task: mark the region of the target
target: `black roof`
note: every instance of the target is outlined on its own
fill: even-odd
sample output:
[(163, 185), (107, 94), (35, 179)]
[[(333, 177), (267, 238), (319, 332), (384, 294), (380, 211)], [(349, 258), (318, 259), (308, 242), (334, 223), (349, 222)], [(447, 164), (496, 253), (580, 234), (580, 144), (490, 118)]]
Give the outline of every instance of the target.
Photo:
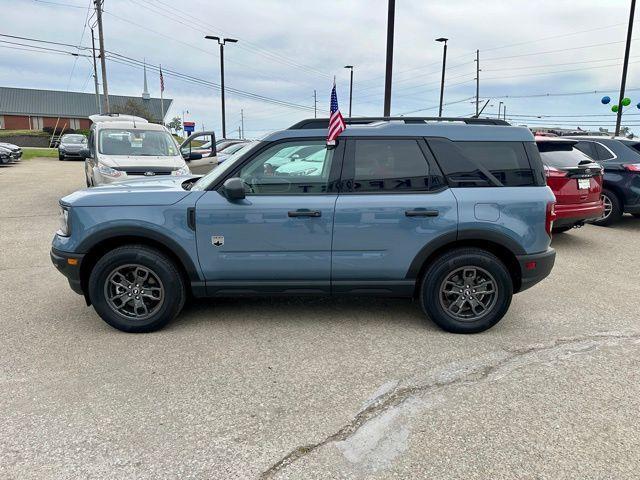
[[(365, 125), (383, 121), (402, 121), (406, 124), (417, 124), (431, 122), (462, 122), (466, 124), (491, 125), (496, 125), (509, 126), (510, 124), (504, 120), (488, 118), (448, 117), (352, 117), (343, 119), (347, 125)], [(291, 130), (328, 128), (329, 118), (310, 118), (298, 122), (288, 128)]]

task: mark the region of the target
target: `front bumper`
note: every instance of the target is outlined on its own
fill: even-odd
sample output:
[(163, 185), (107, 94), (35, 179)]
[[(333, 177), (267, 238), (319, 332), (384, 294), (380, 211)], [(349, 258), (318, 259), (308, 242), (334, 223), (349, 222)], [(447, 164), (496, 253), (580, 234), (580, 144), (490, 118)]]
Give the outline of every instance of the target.
[(524, 291), (541, 281), (549, 275), (555, 263), (556, 251), (552, 248), (548, 248), (547, 251), (538, 254), (520, 255), (516, 257), (520, 267), (521, 277), (521, 285), (518, 292)]
[(68, 280), (70, 286), (73, 291), (81, 295), (85, 295), (82, 289), (81, 281), (80, 270), (84, 254), (74, 254), (60, 251), (52, 247), (50, 254), (52, 262), (55, 266)]

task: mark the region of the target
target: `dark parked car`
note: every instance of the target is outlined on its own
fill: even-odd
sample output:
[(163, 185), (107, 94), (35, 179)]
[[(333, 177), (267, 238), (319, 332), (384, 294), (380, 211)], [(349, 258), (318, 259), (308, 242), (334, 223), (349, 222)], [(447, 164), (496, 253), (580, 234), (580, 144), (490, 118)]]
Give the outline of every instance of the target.
[(85, 159), (80, 153), (87, 148), (87, 138), (81, 134), (64, 134), (61, 139), (58, 148), (59, 155), (59, 160), (64, 160), (67, 158)]
[(553, 191), (557, 202), (555, 207), (556, 219), (553, 226), (553, 232), (560, 233), (566, 231), (590, 221), (598, 220), (604, 213), (603, 201), (601, 197), (603, 177), (602, 167), (591, 158), (576, 148), (577, 140), (546, 137), (536, 137), (536, 141), (545, 169), (547, 184)]
[(597, 161), (604, 167), (603, 198), (605, 209), (604, 215), (594, 223), (600, 225), (608, 226), (619, 220), (625, 212), (640, 218), (640, 141), (623, 138), (598, 137), (590, 136), (572, 136), (562, 138), (572, 138), (578, 140), (576, 147)]

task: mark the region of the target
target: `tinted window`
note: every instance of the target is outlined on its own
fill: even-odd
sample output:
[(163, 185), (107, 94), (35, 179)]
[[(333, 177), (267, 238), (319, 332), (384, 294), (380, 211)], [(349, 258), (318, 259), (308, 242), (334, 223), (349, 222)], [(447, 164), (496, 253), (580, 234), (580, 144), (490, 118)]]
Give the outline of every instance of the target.
[(594, 142), (593, 145), (596, 151), (597, 159), (600, 160), (606, 160), (614, 158), (614, 156), (609, 150), (599, 143)]
[(520, 142), (454, 142), (444, 139), (433, 139), (428, 141), (443, 171), (452, 186), (463, 187), (493, 186), (492, 176), (505, 186), (520, 186), (537, 185), (536, 173), (529, 161), (524, 145)]
[(594, 159), (598, 159), (595, 148), (594, 147), (594, 143), (592, 142), (585, 141), (581, 141), (576, 144), (576, 148), (581, 151), (585, 154)]
[(359, 139), (354, 141), (353, 152), (353, 184), (349, 190), (356, 192), (387, 191), (425, 191), (442, 186), (443, 182), (439, 180), (439, 176), (431, 174), (429, 164), (416, 139)]
[(548, 142), (540, 142), (538, 145), (541, 157), (545, 165), (556, 168), (570, 168), (578, 166), (582, 162), (593, 162), (592, 158), (580, 151), (572, 143)]
[(280, 143), (272, 146), (260, 153), (242, 168), (238, 176), (244, 180), (248, 194), (261, 194), (322, 193), (329, 191), (329, 179), (333, 159), (336, 149), (327, 149), (325, 140), (317, 140), (305, 141), (297, 141)]

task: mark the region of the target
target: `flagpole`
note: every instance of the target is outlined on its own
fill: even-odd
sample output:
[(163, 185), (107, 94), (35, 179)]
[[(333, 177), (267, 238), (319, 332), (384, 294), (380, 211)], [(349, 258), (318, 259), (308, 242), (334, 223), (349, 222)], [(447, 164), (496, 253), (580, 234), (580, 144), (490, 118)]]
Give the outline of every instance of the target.
[[(163, 93), (164, 87), (163, 83), (163, 79), (161, 78), (161, 96), (161, 124), (164, 125), (164, 119), (165, 113), (164, 108)], [(160, 73), (161, 77), (162, 77), (162, 73), (161, 66), (160, 64)]]

